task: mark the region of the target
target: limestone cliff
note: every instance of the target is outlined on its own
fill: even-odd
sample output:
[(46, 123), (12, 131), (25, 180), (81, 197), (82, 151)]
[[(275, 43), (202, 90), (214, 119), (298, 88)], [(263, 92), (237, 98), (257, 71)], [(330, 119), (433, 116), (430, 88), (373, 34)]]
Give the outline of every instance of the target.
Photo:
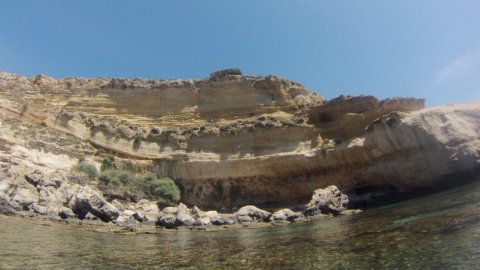
[(121, 161), (134, 160), (146, 171), (152, 171), (162, 176), (169, 176), (183, 185), (182, 201), (191, 206), (195, 205), (205, 208), (238, 207), (246, 204), (291, 205), (308, 202), (313, 190), (334, 184), (342, 190), (359, 197), (373, 192), (412, 191), (450, 181), (455, 173), (474, 173), (480, 167), (480, 104), (472, 104), (423, 109), (425, 101), (412, 98), (394, 98), (381, 101), (371, 96), (341, 97), (328, 101), (295, 82), (282, 79), (276, 76), (243, 76), (239, 70), (233, 69), (214, 73), (206, 80), (159, 80), (100, 78), (67, 78), (58, 80), (42, 75), (29, 78), (7, 73), (0, 73), (0, 152), (2, 160), (12, 160), (26, 167), (42, 166), (54, 170), (68, 171), (80, 155), (99, 163), (105, 154), (113, 154)]

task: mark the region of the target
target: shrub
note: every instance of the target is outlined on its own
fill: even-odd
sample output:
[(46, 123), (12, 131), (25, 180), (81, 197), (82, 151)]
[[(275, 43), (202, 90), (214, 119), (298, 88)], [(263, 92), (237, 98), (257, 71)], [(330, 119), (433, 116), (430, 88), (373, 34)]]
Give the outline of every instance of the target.
[(148, 173), (136, 176), (127, 171), (113, 169), (115, 170), (106, 170), (100, 175), (99, 179), (102, 190), (106, 193), (122, 193), (125, 197), (134, 198), (138, 200), (142, 198), (154, 199), (164, 201), (170, 201), (175, 202), (179, 201), (181, 192), (179, 188), (171, 178), (167, 177), (158, 178), (156, 174), (152, 173)]
[(103, 171), (99, 178), (99, 180), (104, 187), (116, 187), (120, 188), (131, 185), (134, 181), (134, 177), (130, 172), (121, 170), (112, 169), (110, 170)]
[(148, 173), (137, 178), (137, 184), (143, 191), (147, 197), (152, 198), (157, 198), (159, 197), (168, 199), (172, 201), (178, 201), (180, 198), (180, 190), (175, 183), (171, 178), (167, 177), (158, 178), (156, 174)]
[(130, 161), (132, 160), (127, 160), (124, 164), (124, 169), (135, 173), (139, 173), (141, 172), (141, 168), (140, 164), (139, 164), (135, 162)]
[(138, 149), (140, 146), (142, 142), (142, 135), (140, 133), (136, 133), (134, 137), (133, 146), (134, 149)]
[(113, 169), (116, 169), (114, 157), (112, 155), (108, 155), (102, 160), (101, 169), (103, 171), (109, 170)]
[(92, 179), (94, 179), (98, 177), (99, 175), (99, 173), (96, 167), (93, 163), (86, 161), (82, 161), (76, 165), (72, 168), (73, 171), (78, 172), (82, 172), (89, 176)]

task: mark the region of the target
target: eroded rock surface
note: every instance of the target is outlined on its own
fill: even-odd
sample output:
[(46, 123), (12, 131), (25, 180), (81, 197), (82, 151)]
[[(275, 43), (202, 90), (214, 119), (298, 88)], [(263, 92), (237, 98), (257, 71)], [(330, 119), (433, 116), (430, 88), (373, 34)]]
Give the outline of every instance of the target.
[[(121, 224), (163, 224), (168, 227), (215, 224), (220, 225), (301, 219), (302, 213), (280, 210), (286, 206), (306, 205), (315, 189), (334, 185), (349, 197), (350, 202), (365, 201), (390, 193), (412, 192), (445, 184), (455, 185), (460, 180), (480, 172), (480, 104), (476, 103), (424, 109), (424, 99), (398, 98), (379, 100), (371, 96), (342, 96), (328, 101), (298, 83), (273, 76), (244, 76), (237, 68), (212, 73), (209, 78), (201, 80), (158, 80), (103, 78), (68, 78), (57, 80), (44, 75), (29, 77), (0, 72), (0, 205), (4, 214), (21, 211), (67, 219), (88, 217)], [(183, 187), (181, 201), (186, 207), (164, 208), (170, 203), (127, 198), (114, 194), (104, 197), (96, 182), (70, 170), (83, 157), (98, 168), (107, 153), (115, 156), (117, 168), (140, 172), (153, 172), (160, 176), (169, 176)], [(304, 214), (325, 213), (334, 214), (343, 213), (345, 198), (330, 190), (331, 197), (319, 192)], [(251, 207), (239, 208), (248, 205), (270, 205), (272, 213)], [(224, 210), (240, 208), (239, 212), (226, 214)], [(213, 209), (205, 213), (199, 209)]]

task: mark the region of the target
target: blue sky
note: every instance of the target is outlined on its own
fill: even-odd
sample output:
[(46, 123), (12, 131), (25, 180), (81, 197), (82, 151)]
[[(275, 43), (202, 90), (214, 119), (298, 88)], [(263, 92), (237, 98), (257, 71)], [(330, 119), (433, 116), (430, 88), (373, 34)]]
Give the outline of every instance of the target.
[(59, 78), (71, 76), (94, 77), (136, 77), (173, 79), (206, 78), (210, 72), (227, 67), (239, 67), (244, 74), (255, 75), (275, 74), (301, 83), (330, 99), (341, 94), (371, 94), (379, 97), (410, 96), (426, 98), (428, 106), (480, 100), (480, 0), (417, 0), (387, 1), (383, 0), (333, 1), (311, 0), (250, 0), (234, 1), (218, 0), (126, 1), (116, 0), (48, 1), (42, 0), (22, 1), (3, 1), (0, 12), (0, 70), (31, 76), (40, 73)]

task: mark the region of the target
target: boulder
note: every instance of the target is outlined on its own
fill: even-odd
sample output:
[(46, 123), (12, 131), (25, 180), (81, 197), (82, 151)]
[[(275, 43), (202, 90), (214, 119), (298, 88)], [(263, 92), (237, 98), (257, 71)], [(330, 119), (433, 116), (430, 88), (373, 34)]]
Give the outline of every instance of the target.
[(195, 219), (194, 226), (204, 226), (211, 225), (212, 223), (210, 218), (206, 217), (202, 217)]
[(335, 186), (331, 185), (324, 189), (318, 189), (314, 191), (312, 198), (309, 203), (305, 206), (306, 210), (304, 212), (305, 216), (309, 216), (321, 214), (331, 214), (338, 215), (343, 211), (347, 210), (348, 205), (349, 201), (348, 197), (344, 194)]
[(157, 221), (156, 225), (165, 227), (170, 229), (178, 226), (176, 219), (176, 215), (172, 214), (166, 213), (162, 211), (159, 215)]
[(72, 209), (74, 213), (78, 215), (80, 219), (84, 218), (87, 213), (91, 213), (105, 222), (113, 221), (113, 220), (117, 219), (121, 212), (115, 207), (109, 203), (100, 195), (94, 190), (88, 187), (77, 187), (76, 192), (72, 196), (69, 201), (68, 205)]
[(178, 225), (185, 226), (192, 226), (195, 224), (195, 220), (192, 216), (190, 211), (187, 207), (187, 206), (181, 203), (180, 203), (177, 208), (177, 217), (176, 217)]
[(245, 221), (249, 219), (243, 217), (247, 216), (249, 217), (254, 221), (268, 221), (270, 217), (272, 214), (271, 213), (258, 208), (252, 205), (248, 205), (239, 209), (235, 214), (237, 216), (237, 220), (243, 220)]
[(237, 221), (235, 214), (219, 214), (216, 216), (211, 218), (211, 220), (212, 224), (217, 225), (232, 225), (236, 223)]
[(136, 220), (140, 221), (141, 222), (156, 222), (158, 218), (160, 212), (158, 207), (156, 203), (148, 201), (149, 200), (143, 199), (139, 201), (138, 201), (135, 207), (136, 212), (134, 216)]
[(157, 221), (157, 225), (166, 227), (167, 228), (174, 228), (180, 226), (193, 226), (195, 223), (195, 219), (192, 217), (191, 212), (184, 204), (180, 203), (177, 207), (167, 207), (162, 210), (159, 215)]
[(16, 210), (22, 211), (31, 210), (33, 207), (33, 203), (36, 202), (36, 197), (38, 196), (35, 191), (27, 187), (18, 187), (13, 194), (13, 196), (10, 200), (10, 205)]
[(290, 209), (282, 209), (273, 213), (269, 220), (272, 222), (278, 222), (293, 221), (295, 220), (303, 217), (303, 213), (299, 212), (295, 212)]
[(134, 229), (136, 225), (136, 221), (134, 217), (135, 213), (135, 211), (130, 210), (126, 210), (122, 212), (121, 212), (119, 216), (113, 221), (115, 224), (129, 229), (132, 230)]
[(60, 187), (65, 180), (63, 176), (57, 173), (49, 174), (48, 175), (44, 173), (40, 170), (37, 169), (27, 174), (26, 173), (25, 178), (28, 182), (36, 187), (41, 186), (48, 187), (46, 186), (51, 186), (56, 188)]

